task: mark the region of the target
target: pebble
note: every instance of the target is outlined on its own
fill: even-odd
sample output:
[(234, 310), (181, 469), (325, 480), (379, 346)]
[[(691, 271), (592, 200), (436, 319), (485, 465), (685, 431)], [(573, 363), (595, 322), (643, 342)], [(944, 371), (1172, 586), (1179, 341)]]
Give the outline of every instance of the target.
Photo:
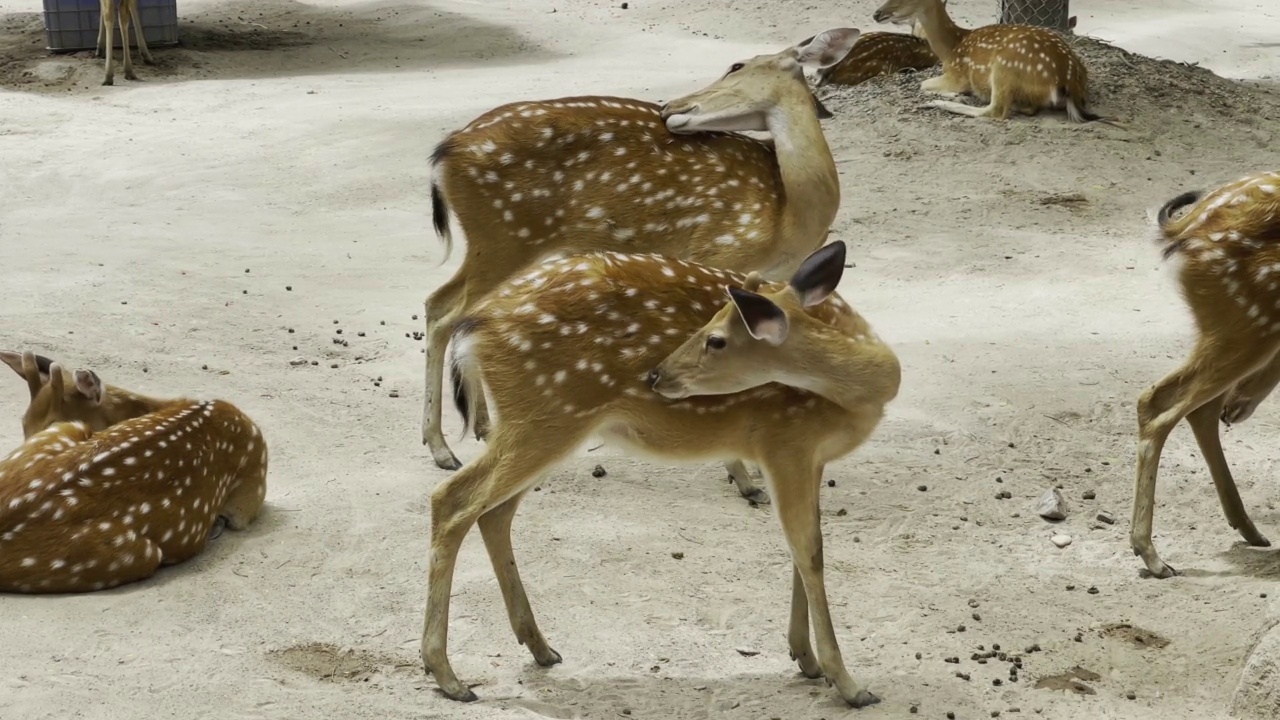
[(912, 714), (918, 714), (918, 707), (914, 705), (912, 705), (909, 709), (909, 713)]
[(915, 659), (917, 660), (921, 660), (922, 658), (922, 653), (916, 651), (915, 655)]
[(980, 622), (981, 618), (980, 614), (975, 612), (971, 616), (974, 621)]
[(1099, 590), (1096, 586), (1092, 586), (1087, 590), (1088, 594), (1094, 595), (1099, 594)]
[(292, 291), (292, 286), (286, 286), (286, 290), (288, 291)]
[(1064, 548), (1070, 545), (1072, 541), (1071, 536), (1063, 534), (1053, 535), (1051, 539), (1052, 543), (1059, 548)]
[(671, 553), (671, 558), (678, 560), (682, 560), (684, 557), (684, 553), (679, 551)]
[(827, 486), (830, 487), (834, 487), (836, 484), (834, 479), (830, 479), (828, 480), (827, 481)]
[(963, 680), (968, 681), (971, 679), (971, 676), (967, 673), (956, 671), (955, 676)]
[(750, 657), (755, 656), (760, 654), (760, 651), (754, 649), (743, 647), (739, 647), (734, 649), (741, 655), (745, 657)]
[(1055, 521), (1065, 520), (1067, 512), (1065, 500), (1062, 494), (1058, 489), (1054, 488), (1047, 491), (1039, 500), (1037, 506), (1037, 513), (1042, 517), (1048, 520)]
[(288, 328), (288, 333), (292, 334), (295, 333), (295, 329), (293, 328)]
[(1125, 697), (1129, 700), (1135, 700), (1136, 698), (1136, 693), (1132, 691), (1127, 691)]
[(329, 366), (333, 369), (336, 369), (340, 366), (336, 363), (333, 363)]
[(365, 337), (365, 335), (366, 335), (364, 331), (358, 331), (357, 334), (357, 336), (361, 337)]
[(1099, 513), (1095, 518), (1100, 522), (1110, 525), (1114, 524), (1116, 521), (1114, 517), (1111, 513), (1103, 511)]
[(946, 716), (947, 720), (955, 720), (955, 713), (951, 711), (948, 711), (945, 716)]
[(1096, 493), (1091, 490), (1083, 493), (1082, 498), (1086, 500), (1092, 500), (1096, 498)]
[(922, 485), (917, 486), (917, 490), (921, 492), (926, 492), (928, 488), (927, 489), (927, 485)]
[(841, 508), (837, 510), (836, 515), (840, 517), (847, 516), (848, 512), (846, 508)]
[(945, 663), (955, 664), (959, 664), (959, 657), (949, 657), (944, 659)]
[(1005, 490), (997, 493), (995, 497), (999, 500), (1000, 499), (1011, 499), (1012, 495), (1010, 491)]
[(607, 473), (606, 469), (601, 465), (596, 465), (593, 469), (591, 473), (593, 477), (598, 478), (604, 477)]
[(400, 396), (398, 392), (399, 391), (393, 390), (389, 392), (389, 397), (394, 398), (399, 398)]
[(309, 362), (305, 358), (301, 357), (296, 357), (290, 361), (289, 365), (294, 366), (300, 366), (305, 365)]

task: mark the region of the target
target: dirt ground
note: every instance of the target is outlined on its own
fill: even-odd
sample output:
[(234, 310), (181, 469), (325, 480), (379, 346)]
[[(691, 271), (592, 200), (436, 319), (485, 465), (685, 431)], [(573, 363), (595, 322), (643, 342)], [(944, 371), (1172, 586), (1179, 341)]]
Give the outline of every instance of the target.
[[(1081, 38), (1099, 110), (1131, 125), (1070, 127), (1053, 115), (995, 125), (918, 109), (917, 75), (820, 92), (836, 116), (824, 125), (842, 174), (843, 205), (832, 235), (849, 243), (852, 262), (840, 289), (901, 356), (904, 388), (876, 435), (855, 455), (829, 469), (823, 500), (828, 590), (847, 663), (885, 702), (849, 711), (824, 684), (799, 678), (785, 642), (791, 568), (775, 518), (740, 499), (718, 465), (668, 468), (599, 449), (570, 460), (523, 503), (513, 536), (536, 614), (565, 664), (544, 671), (515, 643), (483, 545), (473, 533), (458, 560), (450, 638), (454, 667), (482, 698), (469, 706), (443, 700), (419, 666), (430, 490), (444, 477), (420, 442), (422, 297), (452, 272), (429, 225), (427, 155), (443, 134), (506, 100), (598, 92), (662, 100), (706, 85), (734, 61), (841, 25), (873, 30), (874, 2), (647, 0), (472, 0), (181, 2), (183, 47), (156, 49), (157, 67), (138, 65), (141, 81), (100, 88), (101, 64), (83, 54), (50, 58), (33, 3), (1, 1), (0, 86), (0, 347), (35, 350), (139, 392), (228, 398), (255, 417), (271, 445), (268, 509), (249, 532), (227, 532), (200, 558), (127, 588), (81, 596), (0, 597), (0, 717), (43, 718), (828, 718), (977, 717), (1223, 719), (1252, 638), (1278, 611), (1280, 554), (1243, 548), (1225, 520), (1189, 430), (1180, 427), (1166, 449), (1156, 515), (1158, 549), (1184, 577), (1146, 580), (1129, 548), (1136, 396), (1180, 361), (1192, 340), (1189, 318), (1149, 238), (1147, 210), (1178, 193), (1280, 165), (1280, 63), (1273, 58), (1280, 12), (1259, 0), (1072, 4), (1080, 33), (1210, 69), (1147, 58)], [(1244, 501), (1261, 528), (1280, 541), (1272, 441), (1280, 428), (1280, 404), (1271, 403), (1223, 437)], [(17, 445), (26, 388), (12, 375), (0, 387), (0, 449)], [(1055, 485), (1068, 497), (1069, 518), (1055, 527), (1035, 515), (1036, 498)], [(951, 0), (957, 19), (971, 25), (992, 20), (995, 1)], [(445, 431), (464, 461), (479, 452), (448, 408)], [(1008, 661), (971, 659), (995, 646), (1024, 663), (1019, 682), (1008, 682)], [(1075, 539), (1060, 551), (1048, 539), (1059, 532)]]

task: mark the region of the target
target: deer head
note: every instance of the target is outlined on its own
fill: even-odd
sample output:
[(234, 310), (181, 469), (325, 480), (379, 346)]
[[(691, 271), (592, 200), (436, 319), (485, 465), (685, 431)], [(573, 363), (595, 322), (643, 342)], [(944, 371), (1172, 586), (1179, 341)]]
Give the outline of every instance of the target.
[(30, 394), (30, 402), (22, 420), (24, 437), (28, 438), (53, 424), (60, 422), (82, 421), (94, 432), (100, 431), (112, 424), (102, 406), (107, 394), (106, 388), (94, 371), (79, 369), (72, 373), (66, 371), (56, 362), (28, 351), (20, 354), (12, 351), (0, 351), (0, 359), (26, 381)]
[(786, 284), (764, 291), (758, 275), (750, 274), (741, 288), (726, 287), (730, 300), (703, 328), (691, 337), (649, 373), (648, 380), (653, 390), (670, 399), (680, 399), (692, 395), (711, 395), (735, 393), (770, 382), (806, 386), (791, 379), (804, 373), (806, 354), (811, 352), (806, 334), (826, 331), (829, 327), (808, 315), (804, 309), (822, 303), (835, 289), (843, 274), (846, 246), (841, 240), (818, 249), (805, 260)]
[[(858, 29), (843, 28), (826, 31), (775, 54), (761, 55), (734, 63), (723, 77), (702, 90), (668, 102), (662, 107), (661, 115), (670, 131), (684, 134), (706, 131), (736, 132), (741, 131), (766, 131), (768, 113), (780, 104), (783, 94), (790, 92), (803, 92), (811, 94), (803, 74), (803, 67), (818, 69), (832, 66), (844, 58), (860, 35)], [(815, 111), (821, 118), (826, 109), (814, 98)]]
[(886, 0), (872, 16), (876, 23), (912, 24), (914, 34), (914, 21), (923, 17), (925, 13), (932, 9), (945, 6), (945, 2), (938, 2), (938, 0)]

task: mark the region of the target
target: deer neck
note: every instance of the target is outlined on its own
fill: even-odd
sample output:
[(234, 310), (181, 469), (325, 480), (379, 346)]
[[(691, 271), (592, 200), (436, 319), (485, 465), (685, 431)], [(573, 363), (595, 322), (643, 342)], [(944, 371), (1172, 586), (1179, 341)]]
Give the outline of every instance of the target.
[(789, 96), (771, 110), (766, 119), (767, 129), (772, 137), (783, 187), (782, 209), (779, 226), (781, 240), (779, 249), (783, 254), (805, 256), (820, 245), (835, 218), (840, 202), (839, 179), (835, 163), (819, 122), (813, 110), (813, 101), (806, 86), (797, 85)]
[(802, 359), (792, 371), (784, 374), (775, 381), (812, 392), (854, 414), (864, 412), (869, 404), (882, 406), (894, 399), (898, 393), (900, 382), (900, 364), (896, 357), (887, 347), (865, 337), (856, 340), (834, 328), (824, 326), (806, 328), (804, 335), (807, 339), (803, 347), (797, 347), (793, 356)]
[(949, 16), (940, 1), (928, 5), (918, 17), (920, 28), (931, 50), (939, 59), (944, 64), (949, 62), (954, 56), (957, 47), (965, 35), (965, 31), (956, 24)]
[(124, 421), (160, 410), (173, 404), (179, 400), (154, 398), (112, 386), (107, 386), (100, 407), (108, 427)]

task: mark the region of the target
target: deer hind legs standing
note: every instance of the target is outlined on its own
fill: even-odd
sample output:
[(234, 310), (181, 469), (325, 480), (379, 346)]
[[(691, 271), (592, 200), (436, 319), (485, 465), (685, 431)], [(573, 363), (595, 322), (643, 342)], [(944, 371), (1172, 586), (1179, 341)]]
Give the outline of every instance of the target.
[(516, 565), (510, 537), (511, 522), (521, 497), (551, 465), (563, 457), (564, 449), (574, 447), (587, 436), (584, 427), (565, 428), (554, 436), (565, 441), (549, 448), (546, 443), (526, 442), (520, 436), (522, 428), (496, 426), (489, 444), (481, 456), (444, 481), (432, 494), (428, 590), (421, 649), (424, 669), (435, 677), (440, 690), (451, 699), (470, 702), (478, 697), (456, 677), (447, 655), (448, 615), (453, 576), (458, 551), (471, 526), (478, 522), (507, 608), (510, 622), (518, 641), (529, 649), (537, 663), (545, 667), (559, 663), (562, 657), (552, 649), (538, 627)]
[(127, 79), (137, 81), (138, 79), (133, 69), (130, 49), (129, 26), (132, 25), (140, 54), (146, 64), (151, 65), (155, 63), (147, 45), (142, 27), (136, 0), (101, 0), (99, 31), (95, 56), (101, 58), (105, 54), (106, 71), (102, 85), (114, 85), (114, 66), (112, 56), (114, 41), (114, 26), (118, 23), (121, 33), (124, 72)]
[(1271, 544), (1256, 528), (1244, 508), (1222, 450), (1218, 426), (1228, 394), (1236, 384), (1247, 391), (1274, 384), (1276, 340), (1260, 340), (1252, 335), (1232, 337), (1220, 335), (1209, 339), (1202, 339), (1184, 364), (1143, 393), (1138, 402), (1139, 437), (1135, 494), (1131, 531), (1131, 546), (1154, 578), (1169, 578), (1179, 573), (1160, 559), (1152, 541), (1155, 489), (1161, 453), (1168, 435), (1181, 419), (1186, 418), (1194, 433), (1211, 475), (1228, 522), (1250, 545), (1264, 547)]

